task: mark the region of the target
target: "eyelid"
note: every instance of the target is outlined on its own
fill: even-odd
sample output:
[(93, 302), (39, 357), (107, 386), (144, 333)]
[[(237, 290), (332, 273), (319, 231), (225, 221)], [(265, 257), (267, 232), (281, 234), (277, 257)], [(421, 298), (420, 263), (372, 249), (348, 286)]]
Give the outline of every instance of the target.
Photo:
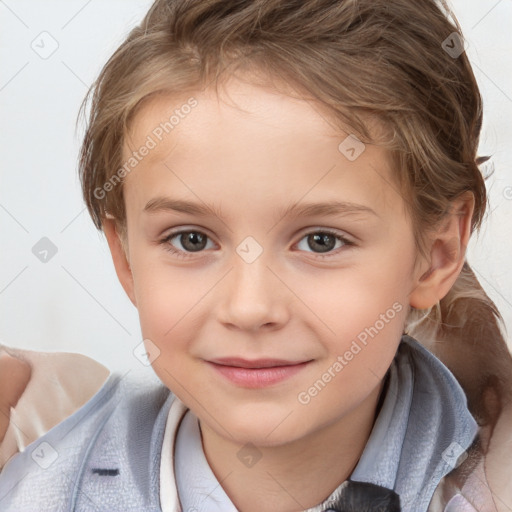
[(319, 226), (314, 226), (301, 229), (296, 236), (300, 236), (300, 239), (307, 235), (315, 233), (326, 233), (344, 240), (348, 243), (355, 243), (356, 237), (350, 235), (344, 231), (336, 228), (331, 228)]
[(211, 238), (213, 238), (209, 229), (202, 227), (198, 227), (192, 224), (190, 225), (185, 224), (183, 225), (178, 225), (173, 227), (169, 227), (162, 231), (163, 234), (159, 237), (167, 237), (173, 235), (179, 234), (185, 232), (199, 232), (207, 235)]

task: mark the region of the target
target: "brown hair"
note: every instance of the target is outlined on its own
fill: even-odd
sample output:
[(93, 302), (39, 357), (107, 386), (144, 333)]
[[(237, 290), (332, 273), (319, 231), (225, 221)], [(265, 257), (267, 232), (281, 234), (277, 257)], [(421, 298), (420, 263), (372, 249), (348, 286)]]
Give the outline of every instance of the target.
[[(418, 250), (424, 254), (426, 234), (445, 217), (453, 200), (470, 190), (476, 199), (471, 231), (479, 230), (488, 201), (477, 152), (482, 119), (482, 100), (466, 53), (448, 51), (462, 44), (461, 28), (445, 1), (415, 0), (156, 0), (140, 25), (134, 28), (106, 64), (81, 108), (83, 114), (90, 99), (88, 124), (80, 156), (80, 176), (86, 205), (98, 230), (109, 213), (115, 218), (124, 240), (125, 208), (119, 170), (130, 124), (141, 105), (154, 94), (180, 95), (207, 87), (238, 67), (253, 68), (269, 79), (295, 87), (298, 92), (319, 102), (341, 128), (348, 126), (363, 142), (385, 144), (394, 159), (398, 184), (412, 219)], [(512, 360), (500, 329), (501, 316), (466, 262), (454, 286), (437, 306), (428, 311), (410, 310), (405, 330), (441, 357), (461, 382), (468, 395), (469, 406), (481, 424), (494, 422), (483, 397), (490, 385), (504, 397), (510, 388)], [(380, 141), (370, 136), (368, 120), (377, 120), (385, 129)], [(104, 185), (117, 175), (119, 183), (105, 194)]]

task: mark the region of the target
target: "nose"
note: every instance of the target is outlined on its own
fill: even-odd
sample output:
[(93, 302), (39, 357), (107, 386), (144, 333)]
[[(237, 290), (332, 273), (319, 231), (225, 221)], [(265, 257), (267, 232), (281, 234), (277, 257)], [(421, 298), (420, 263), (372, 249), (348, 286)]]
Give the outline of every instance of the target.
[(292, 294), (276, 274), (276, 271), (269, 267), (265, 258), (261, 256), (254, 262), (248, 263), (235, 254), (233, 261), (233, 267), (226, 279), (224, 285), (220, 291), (221, 297), (218, 303), (218, 320), (228, 328), (256, 332), (262, 328), (275, 330), (283, 327), (288, 321), (290, 316), (289, 301)]

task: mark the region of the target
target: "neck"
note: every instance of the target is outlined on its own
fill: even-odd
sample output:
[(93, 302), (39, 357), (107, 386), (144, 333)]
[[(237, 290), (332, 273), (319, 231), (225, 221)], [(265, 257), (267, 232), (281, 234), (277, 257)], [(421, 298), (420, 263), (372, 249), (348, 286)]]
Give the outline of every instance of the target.
[(370, 434), (380, 407), (379, 398), (384, 384), (383, 380), (378, 387), (357, 407), (335, 422), (329, 424), (303, 437), (279, 446), (256, 446), (261, 457), (255, 465), (246, 468), (237, 457), (241, 445), (219, 435), (200, 421), (204, 452), (210, 467), (226, 493), (240, 512), (293, 512), (310, 508), (322, 503), (341, 483), (348, 479), (358, 462)]

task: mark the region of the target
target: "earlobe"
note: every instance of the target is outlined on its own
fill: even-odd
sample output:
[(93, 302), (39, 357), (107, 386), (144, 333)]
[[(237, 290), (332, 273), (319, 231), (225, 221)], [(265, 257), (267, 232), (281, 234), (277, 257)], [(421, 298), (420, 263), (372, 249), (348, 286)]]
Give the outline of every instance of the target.
[(453, 202), (451, 211), (440, 225), (432, 238), (429, 261), (424, 263), (419, 270), (410, 297), (410, 306), (419, 309), (429, 309), (447, 295), (459, 275), (465, 260), (466, 250), (471, 233), (471, 224), (474, 208), (474, 195), (470, 192), (465, 192)]
[(134, 291), (133, 277), (129, 261), (116, 226), (115, 219), (104, 219), (102, 225), (109, 247), (112, 257), (116, 273), (122, 286), (132, 303), (136, 306), (136, 301)]

